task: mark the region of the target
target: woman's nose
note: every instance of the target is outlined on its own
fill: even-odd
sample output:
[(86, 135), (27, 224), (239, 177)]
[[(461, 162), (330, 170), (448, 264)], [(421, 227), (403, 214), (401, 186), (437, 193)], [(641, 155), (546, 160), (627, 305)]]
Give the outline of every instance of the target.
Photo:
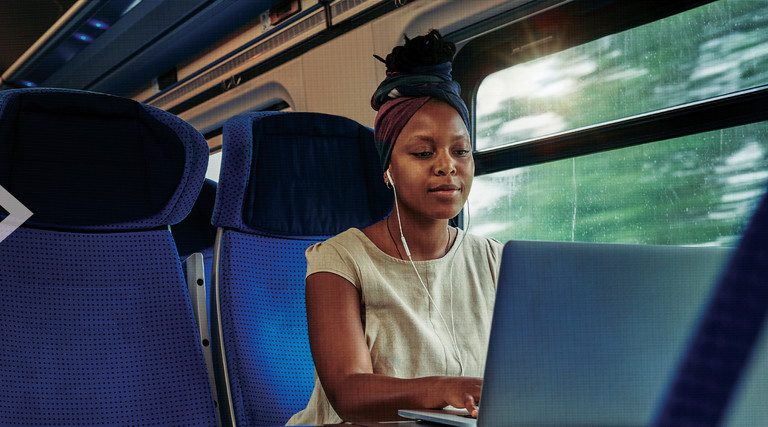
[(454, 160), (452, 159), (450, 155), (443, 155), (436, 158), (435, 173), (438, 175), (454, 175), (456, 172), (456, 168)]

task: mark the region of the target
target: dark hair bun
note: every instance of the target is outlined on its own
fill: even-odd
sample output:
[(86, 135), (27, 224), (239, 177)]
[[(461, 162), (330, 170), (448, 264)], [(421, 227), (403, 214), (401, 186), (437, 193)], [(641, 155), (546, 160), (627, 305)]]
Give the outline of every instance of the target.
[(377, 56), (377, 58), (386, 64), (387, 72), (410, 72), (413, 68), (421, 66), (430, 66), (452, 61), (454, 55), (456, 50), (454, 43), (444, 40), (438, 30), (433, 29), (428, 34), (410, 39), (404, 35), (405, 43), (403, 46), (397, 46), (383, 60)]

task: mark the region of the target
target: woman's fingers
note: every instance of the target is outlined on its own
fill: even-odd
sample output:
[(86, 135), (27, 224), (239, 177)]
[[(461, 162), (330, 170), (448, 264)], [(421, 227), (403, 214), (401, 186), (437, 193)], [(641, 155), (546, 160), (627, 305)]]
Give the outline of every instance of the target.
[(471, 416), (475, 417), (477, 416), (482, 380), (478, 378), (458, 377), (447, 378), (451, 386), (445, 389), (446, 394), (445, 402), (449, 405), (458, 408), (465, 408)]
[(471, 416), (476, 418), (477, 417), (478, 409), (477, 402), (475, 398), (475, 397), (470, 394), (467, 394), (465, 400), (465, 407)]

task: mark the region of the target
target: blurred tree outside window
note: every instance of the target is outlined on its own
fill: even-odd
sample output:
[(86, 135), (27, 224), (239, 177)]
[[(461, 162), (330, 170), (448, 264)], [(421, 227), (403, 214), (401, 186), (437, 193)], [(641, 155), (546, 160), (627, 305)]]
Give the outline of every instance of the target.
[[(768, 182), (768, 121), (495, 173), (476, 177), (469, 204), (472, 231), (502, 240), (517, 239), (689, 245), (732, 245)], [(480, 151), (587, 126), (768, 84), (768, 0), (723, 0), (503, 70), (487, 77), (478, 89), (476, 150)]]

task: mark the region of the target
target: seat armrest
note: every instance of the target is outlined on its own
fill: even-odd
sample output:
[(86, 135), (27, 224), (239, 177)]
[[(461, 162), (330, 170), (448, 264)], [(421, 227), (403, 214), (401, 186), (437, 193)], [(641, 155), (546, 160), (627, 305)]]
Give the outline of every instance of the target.
[[(202, 253), (194, 253), (187, 258), (182, 263), (183, 270), (185, 275), (188, 291), (198, 328), (200, 340), (202, 347), (207, 367), (210, 384), (213, 396), (217, 396), (216, 391), (216, 382), (214, 374), (210, 335), (210, 327), (207, 302), (208, 289), (209, 285), (205, 280), (204, 259)], [(218, 408), (218, 401), (215, 406)]]

